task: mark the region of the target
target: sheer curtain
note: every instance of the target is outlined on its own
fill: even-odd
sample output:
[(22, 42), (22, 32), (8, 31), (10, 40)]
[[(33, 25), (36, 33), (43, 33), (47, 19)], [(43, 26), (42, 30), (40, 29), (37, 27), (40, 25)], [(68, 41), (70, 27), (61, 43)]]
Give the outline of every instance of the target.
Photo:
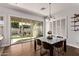
[(57, 37), (57, 35), (65, 37), (66, 35), (66, 24), (65, 20), (67, 19), (60, 19), (53, 21), (53, 30), (52, 28), (53, 32), (53, 35), (56, 35)]
[(45, 28), (46, 32), (45, 33), (46, 35), (47, 36), (48, 36), (47, 32), (50, 30), (51, 30), (53, 35), (57, 36), (57, 35), (61, 36), (66, 37), (66, 21), (65, 20), (67, 19), (62, 18), (64, 19), (58, 19), (53, 21), (52, 19), (51, 23), (48, 19), (45, 20), (46, 24), (45, 26), (46, 30)]
[(47, 38), (48, 34), (47, 33), (50, 29), (49, 23), (50, 25), (50, 23), (48, 19), (46, 19), (46, 26), (45, 24), (46, 28), (46, 34), (45, 32)]

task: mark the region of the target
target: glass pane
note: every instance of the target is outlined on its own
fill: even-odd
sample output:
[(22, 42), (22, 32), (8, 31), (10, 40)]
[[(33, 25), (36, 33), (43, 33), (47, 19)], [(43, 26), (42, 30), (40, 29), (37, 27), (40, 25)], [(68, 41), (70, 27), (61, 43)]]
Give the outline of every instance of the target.
[(60, 20), (57, 20), (57, 35), (60, 35)]
[(56, 21), (53, 21), (53, 33), (55, 36), (56, 32)]
[(0, 16), (0, 40), (2, 40), (4, 36), (3, 33), (3, 16)]
[(62, 19), (61, 22), (61, 32), (62, 36), (65, 36), (65, 19)]

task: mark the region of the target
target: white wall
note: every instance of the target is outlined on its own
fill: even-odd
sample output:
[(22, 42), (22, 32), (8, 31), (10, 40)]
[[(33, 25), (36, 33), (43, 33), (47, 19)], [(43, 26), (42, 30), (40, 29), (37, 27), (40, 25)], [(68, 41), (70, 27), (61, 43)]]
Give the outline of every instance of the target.
[(14, 10), (2, 7), (0, 7), (0, 15), (5, 15), (14, 16), (21, 17), (34, 20), (41, 21), (43, 21), (43, 17), (36, 15), (25, 13)]
[[(73, 7), (75, 8), (68, 9), (56, 14), (56, 17), (59, 18), (64, 18), (65, 17), (67, 22), (68, 22), (67, 27), (68, 25), (68, 30), (67, 28), (68, 32), (67, 30), (68, 34), (67, 32), (68, 37), (67, 40), (67, 44), (75, 47), (79, 48), (79, 31), (75, 31), (77, 32), (73, 31), (73, 30), (71, 26), (72, 25), (71, 21), (73, 20), (70, 18), (74, 16), (72, 15), (76, 13), (79, 14), (79, 12), (77, 8), (78, 7)], [(68, 20), (68, 21), (67, 21), (67, 20)]]
[(34, 20), (40, 21), (44, 21), (43, 17), (36, 15), (25, 13), (18, 11), (6, 8), (2, 7), (0, 7), (0, 16), (3, 16), (4, 18), (4, 29), (3, 27), (4, 35), (4, 39), (1, 41), (0, 42), (2, 45), (1, 44), (2, 48), (4, 46), (6, 46), (10, 45), (10, 16), (20, 17)]

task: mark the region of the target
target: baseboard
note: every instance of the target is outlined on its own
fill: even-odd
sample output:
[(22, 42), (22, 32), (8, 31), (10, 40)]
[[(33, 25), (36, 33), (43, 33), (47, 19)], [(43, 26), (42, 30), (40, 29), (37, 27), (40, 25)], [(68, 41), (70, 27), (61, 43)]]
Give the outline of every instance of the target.
[(0, 57), (2, 55), (4, 48), (0, 48)]
[(6, 47), (11, 45), (9, 44), (4, 44), (6, 45), (1, 45), (0, 47)]
[(67, 43), (68, 46), (73, 46), (71, 47), (79, 48), (79, 46), (73, 44)]

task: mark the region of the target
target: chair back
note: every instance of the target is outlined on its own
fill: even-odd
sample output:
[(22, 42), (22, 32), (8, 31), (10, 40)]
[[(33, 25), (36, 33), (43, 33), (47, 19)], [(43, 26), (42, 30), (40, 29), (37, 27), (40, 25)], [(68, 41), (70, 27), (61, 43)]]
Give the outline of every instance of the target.
[(43, 42), (43, 48), (45, 49), (49, 49), (50, 48), (50, 44), (46, 42)]
[(63, 46), (63, 41), (61, 41), (55, 44), (56, 49), (57, 48), (59, 48)]
[(41, 45), (41, 43), (42, 43), (40, 39), (36, 39), (37, 43), (37, 45)]

